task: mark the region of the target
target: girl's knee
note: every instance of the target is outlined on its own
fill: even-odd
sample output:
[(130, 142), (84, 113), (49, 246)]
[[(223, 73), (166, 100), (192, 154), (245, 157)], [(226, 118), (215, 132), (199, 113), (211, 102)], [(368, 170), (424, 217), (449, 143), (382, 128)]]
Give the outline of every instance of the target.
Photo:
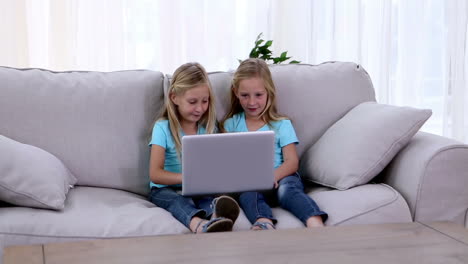
[(304, 191), (303, 190), (302, 186), (300, 186), (294, 181), (286, 181), (279, 185), (277, 193), (278, 203), (279, 201), (280, 206), (284, 207), (284, 206), (290, 199), (298, 194), (299, 194)]
[(277, 198), (280, 205), (281, 206), (283, 207), (286, 199), (287, 201), (288, 193), (290, 193), (292, 190), (289, 184), (281, 184), (283, 185), (279, 185), (277, 193)]

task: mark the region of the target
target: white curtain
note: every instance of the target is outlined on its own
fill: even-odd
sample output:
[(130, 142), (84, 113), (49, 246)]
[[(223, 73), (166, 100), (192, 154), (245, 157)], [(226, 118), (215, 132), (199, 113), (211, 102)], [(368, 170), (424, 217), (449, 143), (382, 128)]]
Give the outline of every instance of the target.
[(468, 47), (467, 39), (468, 5), (467, 1), (448, 1), (446, 4), (445, 16), (447, 24), (451, 26), (447, 28), (447, 39), (445, 49), (445, 74), (446, 78), (443, 87), (444, 85), (444, 111), (442, 116), (443, 124), (443, 134), (463, 141), (468, 143), (468, 91), (466, 78), (468, 75), (468, 57), (466, 51)]
[(276, 56), (287, 50), (290, 56), (305, 63), (315, 64), (330, 60), (353, 61), (362, 64), (372, 78), (379, 102), (384, 103), (433, 109), (433, 115), (424, 126), (423, 130), (457, 139), (468, 143), (468, 91), (466, 77), (468, 73), (467, 38), (468, 0), (257, 0), (135, 0), (0, 0), (0, 33), (3, 37), (0, 43), (0, 64), (15, 67), (37, 67), (55, 70), (93, 70), (106, 71), (141, 68), (157, 70), (171, 74), (177, 66), (188, 61), (197, 61), (203, 64), (208, 71), (231, 70), (237, 68), (238, 60), (247, 57), (257, 35), (263, 31), (264, 39), (273, 39), (273, 51)]

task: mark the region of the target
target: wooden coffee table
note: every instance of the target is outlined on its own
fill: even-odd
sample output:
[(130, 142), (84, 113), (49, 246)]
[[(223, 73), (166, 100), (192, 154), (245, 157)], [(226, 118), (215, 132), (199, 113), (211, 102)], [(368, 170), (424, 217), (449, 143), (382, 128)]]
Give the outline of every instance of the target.
[(101, 263), (243, 263), (396, 263), (468, 263), (468, 230), (459, 225), (443, 222), (424, 224), (416, 223), (362, 225), (308, 229), (298, 229), (217, 233), (193, 235), (171, 235), (148, 237), (96, 240), (38, 245), (7, 247), (4, 252), (4, 264), (38, 263), (45, 264), (65, 263), (69, 264), (82, 263), (88, 264)]

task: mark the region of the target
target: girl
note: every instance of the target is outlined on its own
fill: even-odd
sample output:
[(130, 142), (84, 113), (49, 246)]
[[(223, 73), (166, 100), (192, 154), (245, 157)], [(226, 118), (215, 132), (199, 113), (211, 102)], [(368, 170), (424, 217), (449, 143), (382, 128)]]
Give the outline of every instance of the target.
[[(290, 120), (278, 113), (275, 100), (276, 94), (275, 87), (268, 66), (263, 60), (251, 58), (242, 62), (234, 74), (231, 92), (231, 106), (223, 122), (225, 132), (239, 132), (271, 130), (275, 131), (275, 155), (274, 188), (277, 189), (276, 196), (280, 206), (294, 214), (308, 227), (314, 227), (323, 226), (323, 222), (327, 219), (327, 214), (319, 209), (315, 202), (304, 193), (304, 188), (298, 173), (298, 158), (295, 145), (299, 143)], [(239, 200), (242, 208), (252, 225), (252, 230), (274, 229), (277, 221), (272, 215), (272, 211), (263, 194), (258, 192), (245, 192), (240, 194)]]
[(236, 201), (229, 196), (221, 196), (215, 199), (211, 197), (205, 197), (198, 199), (194, 199), (180, 195), (182, 179), (181, 168), (181, 136), (188, 135), (210, 133), (215, 133), (216, 116), (214, 110), (214, 101), (208, 76), (204, 68), (199, 63), (188, 63), (179, 67), (175, 72), (170, 86), (161, 117), (156, 121), (152, 131), (150, 163), (150, 191), (149, 200), (158, 206), (168, 211), (178, 220), (195, 233), (202, 232), (208, 232), (231, 231), (234, 223), (238, 216), (240, 210)]

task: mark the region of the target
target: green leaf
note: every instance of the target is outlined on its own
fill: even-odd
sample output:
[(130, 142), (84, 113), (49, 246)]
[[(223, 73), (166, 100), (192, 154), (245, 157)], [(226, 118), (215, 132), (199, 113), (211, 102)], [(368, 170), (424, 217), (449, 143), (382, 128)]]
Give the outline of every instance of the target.
[(255, 46), (257, 47), (262, 43), (263, 43), (264, 40), (262, 39), (260, 39), (255, 42)]
[(279, 64), (291, 58), (289, 57), (277, 57), (277, 63)]
[(264, 60), (270, 60), (271, 58), (272, 57), (268, 54), (263, 54), (260, 58)]
[(259, 46), (259, 45), (265, 40), (261, 39), (261, 37), (263, 33), (260, 33), (257, 37), (254, 43), (255, 43), (255, 47)]
[(261, 46), (263, 47), (259, 47), (258, 50), (260, 53), (265, 54), (272, 54), (272, 51), (267, 48), (269, 47), (267, 47)]
[(249, 55), (249, 58), (258, 58), (259, 54), (258, 55), (258, 50), (257, 52), (254, 48), (254, 51), (253, 49)]
[[(255, 41), (255, 45), (253, 49), (250, 51), (249, 58), (260, 58), (266, 61), (273, 61), (273, 64), (279, 64), (291, 58), (287, 56), (287, 51), (281, 53), (279, 57), (272, 57), (272, 52), (270, 49), (271, 45), (272, 47), (273, 40), (267, 40), (266, 42), (262, 39), (261, 38), (263, 34), (264, 33), (259, 33)], [(299, 61), (294, 60), (290, 62), (288, 63), (290, 64), (296, 64), (301, 62)], [(263, 45), (260, 44), (264, 43)]]

